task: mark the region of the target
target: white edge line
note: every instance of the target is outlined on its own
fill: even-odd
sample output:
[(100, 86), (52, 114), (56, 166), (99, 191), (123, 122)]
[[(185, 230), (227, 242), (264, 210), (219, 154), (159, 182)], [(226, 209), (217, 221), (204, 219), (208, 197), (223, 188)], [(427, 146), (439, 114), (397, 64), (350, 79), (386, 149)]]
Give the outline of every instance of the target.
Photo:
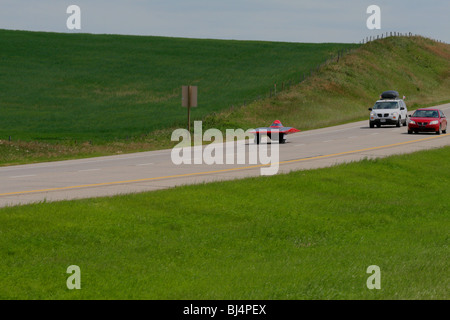
[(33, 177), (37, 175), (20, 175), (18, 176), (12, 176), (8, 178), (20, 178), (29, 177)]

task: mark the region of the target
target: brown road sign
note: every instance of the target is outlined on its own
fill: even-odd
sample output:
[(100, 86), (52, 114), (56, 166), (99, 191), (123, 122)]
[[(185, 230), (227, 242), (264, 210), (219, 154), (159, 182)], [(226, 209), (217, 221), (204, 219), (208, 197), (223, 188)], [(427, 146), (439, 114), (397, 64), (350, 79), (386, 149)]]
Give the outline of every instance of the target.
[(183, 107), (187, 107), (188, 112), (187, 119), (188, 123), (187, 127), (190, 132), (190, 108), (193, 107), (197, 107), (197, 86), (182, 86), (182, 105)]
[(197, 86), (182, 86), (182, 107), (197, 107), (197, 93), (198, 91)]

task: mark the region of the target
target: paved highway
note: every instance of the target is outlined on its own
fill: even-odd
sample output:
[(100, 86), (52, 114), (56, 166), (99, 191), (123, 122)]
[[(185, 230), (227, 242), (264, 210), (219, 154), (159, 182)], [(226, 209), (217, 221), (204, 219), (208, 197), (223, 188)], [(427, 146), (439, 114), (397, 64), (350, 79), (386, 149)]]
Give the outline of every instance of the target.
[[(255, 176), (261, 176), (261, 169), (268, 166), (251, 163), (248, 157), (244, 164), (172, 164), (171, 149), (114, 156), (5, 167), (0, 168), (0, 207), (44, 201), (53, 201), (113, 195), (156, 190), (182, 185)], [(288, 136), (287, 143), (279, 145), (278, 173), (285, 173), (294, 170), (310, 169), (329, 166), (345, 162), (360, 160), (366, 158), (375, 158), (450, 145), (450, 134), (414, 134), (408, 135), (406, 127), (387, 126), (380, 128), (369, 128), (368, 119), (364, 121), (297, 133)], [(245, 145), (236, 148), (235, 153), (238, 154), (238, 148), (249, 156), (253, 141), (247, 141)], [(436, 106), (450, 116), (450, 104)], [(290, 124), (280, 118), (285, 126)], [(233, 163), (237, 162), (235, 158), (228, 161)]]

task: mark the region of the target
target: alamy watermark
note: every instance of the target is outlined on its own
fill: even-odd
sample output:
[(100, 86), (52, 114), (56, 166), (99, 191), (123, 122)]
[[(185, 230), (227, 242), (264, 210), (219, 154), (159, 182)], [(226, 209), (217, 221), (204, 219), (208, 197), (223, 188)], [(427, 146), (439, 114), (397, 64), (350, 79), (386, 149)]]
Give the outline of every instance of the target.
[[(172, 163), (176, 165), (187, 164), (205, 164), (209, 165), (218, 164), (238, 164), (261, 165), (260, 171), (261, 175), (273, 175), (277, 173), (279, 169), (279, 149), (278, 136), (279, 132), (276, 130), (271, 130), (271, 143), (263, 144), (254, 143), (249, 141), (253, 136), (252, 129), (245, 130), (241, 129), (226, 129), (226, 143), (221, 131), (215, 128), (206, 130), (203, 134), (202, 121), (194, 121), (194, 137), (187, 129), (177, 129), (172, 133), (171, 140), (180, 142), (171, 150), (171, 157)], [(203, 147), (203, 142), (212, 142), (213, 142)]]
[(381, 271), (379, 266), (375, 265), (372, 265), (367, 268), (366, 273), (371, 274), (368, 278), (366, 282), (366, 284), (367, 288), (371, 290), (376, 289), (381, 289)]
[(71, 274), (68, 278), (66, 282), (66, 285), (69, 290), (77, 289), (81, 289), (81, 271), (79, 266), (76, 265), (72, 265), (67, 268), (66, 273)]
[(375, 5), (371, 5), (367, 8), (366, 12), (367, 14), (371, 14), (368, 18), (366, 22), (366, 25), (369, 30), (380, 29), (381, 29), (381, 10), (379, 6)]
[(67, 8), (66, 13), (70, 15), (66, 21), (66, 25), (69, 30), (80, 30), (81, 28), (81, 9), (79, 6), (75, 5), (71, 5)]

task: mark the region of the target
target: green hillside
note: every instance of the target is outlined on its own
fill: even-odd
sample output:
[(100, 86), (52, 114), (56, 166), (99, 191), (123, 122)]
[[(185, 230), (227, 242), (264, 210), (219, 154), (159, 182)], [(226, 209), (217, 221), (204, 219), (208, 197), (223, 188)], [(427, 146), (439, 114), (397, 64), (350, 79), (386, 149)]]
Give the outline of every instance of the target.
[(217, 112), (268, 93), (273, 84), (293, 79), (300, 81), (301, 76), (339, 51), (358, 46), (350, 44), (316, 44), (246, 41), (205, 40), (176, 38), (133, 36), (47, 33), (0, 30), (0, 59), (2, 67), (0, 74), (0, 103), (2, 114), (0, 118), (0, 139), (6, 139), (12, 136), (14, 140), (39, 140), (58, 141), (71, 140), (104, 142), (147, 134), (157, 129), (186, 125), (186, 110), (181, 107), (181, 85), (191, 84), (199, 86), (199, 107), (192, 110), (192, 119), (198, 119), (212, 112)]
[(415, 36), (416, 37), (391, 37), (371, 42), (360, 47), (337, 61), (325, 65), (311, 77), (301, 84), (270, 99), (259, 101), (233, 112), (226, 112), (208, 118), (208, 126), (255, 127), (270, 123), (275, 119), (280, 119), (284, 124), (297, 127), (303, 130), (333, 125), (357, 120), (368, 119), (368, 108), (372, 106), (382, 92), (388, 90), (396, 90), (403, 96), (409, 109), (446, 102), (450, 102), (450, 45)]
[(175, 144), (169, 140), (174, 129), (186, 126), (186, 109), (181, 107), (181, 85), (191, 84), (199, 86), (199, 107), (192, 110), (192, 120), (203, 120), (203, 128), (252, 128), (268, 124), (278, 118), (286, 125), (305, 130), (368, 118), (367, 108), (371, 107), (382, 91), (393, 89), (406, 96), (408, 109), (450, 101), (450, 45), (421, 37), (391, 37), (364, 44), (319, 44), (191, 39), (105, 35), (38, 33), (0, 30), (0, 60), (2, 64), (0, 75), (0, 165), (5, 165), (95, 156), (169, 148)]

